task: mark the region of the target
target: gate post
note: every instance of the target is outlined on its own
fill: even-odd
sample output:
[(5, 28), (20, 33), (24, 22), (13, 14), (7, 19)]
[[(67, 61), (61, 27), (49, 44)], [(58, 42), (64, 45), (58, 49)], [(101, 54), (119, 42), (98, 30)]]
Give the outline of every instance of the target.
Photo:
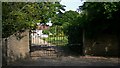
[(86, 52), (85, 47), (85, 29), (83, 27), (83, 36), (82, 34), (83, 38), (83, 51), (82, 49), (83, 53), (83, 56), (85, 56), (85, 50)]

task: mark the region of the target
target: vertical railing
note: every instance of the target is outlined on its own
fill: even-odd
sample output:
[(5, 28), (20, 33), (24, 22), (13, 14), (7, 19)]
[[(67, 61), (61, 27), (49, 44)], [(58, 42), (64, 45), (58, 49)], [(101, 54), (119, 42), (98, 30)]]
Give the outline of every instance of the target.
[[(31, 40), (32, 42), (31, 34), (31, 30), (29, 30), (29, 47), (30, 51), (29, 52), (31, 52), (31, 42), (32, 44)], [(31, 54), (32, 53), (30, 53), (30, 54)]]

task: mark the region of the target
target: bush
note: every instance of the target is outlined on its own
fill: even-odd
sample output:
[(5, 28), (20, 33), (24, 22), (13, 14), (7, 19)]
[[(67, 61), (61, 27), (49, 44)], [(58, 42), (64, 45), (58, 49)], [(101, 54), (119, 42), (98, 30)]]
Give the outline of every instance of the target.
[(49, 30), (43, 30), (42, 33), (45, 34), (49, 34)]

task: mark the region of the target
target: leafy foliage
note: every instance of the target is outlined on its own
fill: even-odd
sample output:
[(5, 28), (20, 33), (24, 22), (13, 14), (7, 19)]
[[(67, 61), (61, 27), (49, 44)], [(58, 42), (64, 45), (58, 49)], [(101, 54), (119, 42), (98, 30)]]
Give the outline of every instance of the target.
[[(72, 10), (65, 12), (62, 16), (62, 21), (60, 21), (64, 23), (62, 25), (64, 30), (63, 30), (66, 35), (68, 34), (68, 29), (73, 26), (73, 27), (77, 27), (75, 26), (79, 25), (77, 21), (76, 23), (76, 20), (79, 14), (77, 13), (79, 12), (74, 11), (70, 11)], [(71, 31), (72, 31), (72, 30), (71, 29)]]
[[(46, 23), (50, 20), (48, 19), (53, 19), (55, 16), (57, 11), (59, 14), (60, 10), (60, 9), (64, 9), (60, 7), (63, 6), (59, 4), (61, 3), (55, 2), (57, 3), (47, 2), (33, 3), (27, 2), (29, 3), (21, 2), (5, 2), (3, 3), (2, 4), (2, 8), (4, 8), (2, 12), (3, 12), (2, 15), (3, 13), (2, 17), (3, 27), (2, 31), (3, 31), (2, 35), (3, 37), (7, 37), (22, 29), (31, 29), (36, 27), (36, 25), (35, 24), (39, 22), (44, 23)], [(9, 28), (9, 32), (8, 30)]]
[(117, 32), (117, 31), (119, 27), (118, 28), (119, 23), (118, 25), (119, 20), (118, 18), (120, 17), (118, 17), (120, 14), (119, 15), (120, 7), (119, 9), (120, 5), (120, 2), (112, 3), (108, 2), (104, 3), (106, 2), (97, 3), (93, 2), (94, 3), (85, 2), (87, 3), (83, 3), (85, 4), (79, 8), (84, 12), (81, 12), (85, 15), (82, 15), (86, 18), (81, 17), (85, 20), (80, 22), (84, 25), (84, 29), (85, 28), (87, 33), (92, 35), (96, 35), (100, 33), (113, 33)]

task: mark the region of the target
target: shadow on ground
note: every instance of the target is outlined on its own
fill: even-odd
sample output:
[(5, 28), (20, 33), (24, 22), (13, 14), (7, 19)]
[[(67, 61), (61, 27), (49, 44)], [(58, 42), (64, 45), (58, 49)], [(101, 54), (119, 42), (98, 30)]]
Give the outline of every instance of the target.
[(40, 51), (44, 50), (49, 51), (55, 51), (57, 55), (58, 54), (61, 54), (58, 56), (64, 56), (65, 57), (70, 56), (77, 57), (81, 56), (79, 52), (76, 52), (70, 49), (71, 48), (67, 45), (57, 46), (52, 45), (54, 46), (50, 45), (36, 45), (34, 43), (32, 47), (31, 45), (31, 52)]

